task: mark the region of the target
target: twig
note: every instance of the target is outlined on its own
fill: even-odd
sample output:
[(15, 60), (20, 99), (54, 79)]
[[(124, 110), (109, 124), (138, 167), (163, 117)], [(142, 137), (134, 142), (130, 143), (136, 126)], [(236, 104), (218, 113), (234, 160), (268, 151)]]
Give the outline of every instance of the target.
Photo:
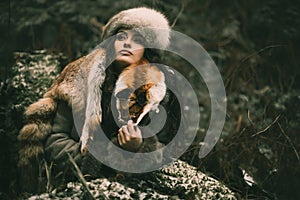
[(250, 116), (250, 110), (247, 111), (247, 116), (249, 121), (254, 128), (254, 124)]
[(290, 144), (294, 151), (299, 162), (300, 164), (300, 157), (294, 145), (291, 140), (285, 132), (281, 126), (279, 122), (277, 122), (278, 125), (282, 133), (286, 138), (287, 140)]
[(243, 117), (240, 113), (240, 115), (238, 117), (237, 123), (236, 132), (239, 132), (240, 130)]
[(82, 184), (84, 190), (87, 195), (87, 199), (91, 200), (95, 200), (95, 199), (92, 194), (88, 187), (87, 183), (81, 171), (72, 157), (69, 153), (67, 153), (70, 163), (72, 164), (74, 168), (71, 168), (74, 173), (78, 178), (79, 180)]
[(258, 51), (253, 53), (249, 55), (243, 59), (242, 58), (241, 63), (245, 62), (247, 60), (256, 55), (258, 55), (263, 52), (269, 49), (280, 47), (287, 46), (285, 45), (271, 45), (267, 46), (259, 50)]
[(227, 80), (225, 84), (225, 87), (227, 87), (227, 86), (230, 82), (230, 81), (237, 72), (242, 66), (242, 64), (254, 56), (258, 55), (265, 51), (270, 49), (275, 48), (286, 46), (287, 45), (270, 45), (268, 46), (267, 46), (247, 56), (241, 60), (239, 65), (236, 66), (229, 74), (227, 78)]
[(46, 176), (47, 180), (46, 191), (49, 192), (52, 190), (51, 175), (52, 162), (50, 165), (51, 166), (48, 166), (46, 161), (47, 160), (43, 159), (43, 162), (45, 166)]
[(277, 122), (280, 117), (280, 115), (278, 115), (273, 122), (264, 129), (252, 135), (252, 137), (254, 137), (266, 131), (273, 125)]
[(171, 26), (172, 29), (175, 25), (177, 21), (183, 12), (184, 10), (185, 4), (182, 2), (181, 8), (178, 14), (174, 20)]

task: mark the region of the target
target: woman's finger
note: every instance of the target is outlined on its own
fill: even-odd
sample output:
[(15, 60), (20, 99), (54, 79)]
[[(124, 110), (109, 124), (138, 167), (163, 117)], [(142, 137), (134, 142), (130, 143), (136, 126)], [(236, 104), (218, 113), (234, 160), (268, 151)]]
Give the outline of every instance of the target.
[(118, 141), (121, 146), (124, 145), (125, 141), (123, 136), (122, 129), (120, 129), (118, 135), (117, 134), (118, 140)]
[(127, 125), (123, 125), (125, 126), (122, 126), (122, 134), (124, 138), (125, 142), (130, 140), (130, 138), (131, 136), (129, 131)]
[(137, 125), (135, 128), (136, 137), (141, 138), (142, 138), (142, 133), (139, 127)]
[(128, 130), (131, 136), (135, 136), (136, 134), (135, 133), (134, 124), (133, 126), (133, 122), (134, 121), (130, 120), (128, 122), (127, 128), (128, 126)]

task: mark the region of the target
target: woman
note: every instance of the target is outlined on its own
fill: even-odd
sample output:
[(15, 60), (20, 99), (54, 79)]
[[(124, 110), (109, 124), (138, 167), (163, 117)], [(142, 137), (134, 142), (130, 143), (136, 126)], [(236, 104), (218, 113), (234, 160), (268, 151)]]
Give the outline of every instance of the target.
[[(119, 125), (113, 117), (113, 108), (116, 101), (113, 101), (115, 85), (121, 72), (127, 67), (136, 64), (147, 64), (151, 62), (158, 62), (159, 54), (156, 50), (144, 48), (149, 45), (161, 49), (166, 48), (169, 44), (170, 27), (167, 20), (160, 12), (147, 8), (135, 8), (120, 12), (109, 20), (103, 31), (102, 39), (103, 43), (89, 54), (67, 65), (60, 75), (43, 98), (28, 107), (25, 113), (27, 121), (18, 138), (20, 145), (19, 155), (20, 183), (23, 191), (42, 191), (40, 178), (46, 172), (51, 171), (51, 176), (59, 182), (70, 176), (67, 153), (71, 155), (83, 172), (93, 177), (107, 175), (109, 170), (89, 153), (82, 153), (81, 149), (80, 136), (94, 131), (94, 138), (98, 137), (96, 129), (100, 127), (111, 141), (125, 151), (139, 153), (156, 151), (157, 155), (150, 160), (144, 162), (158, 164), (163, 162), (163, 153), (161, 147), (169, 142), (177, 131), (180, 123), (180, 111), (179, 104), (174, 94), (168, 90), (160, 103), (166, 111), (168, 116), (162, 129), (147, 138), (142, 138), (143, 135), (153, 130), (133, 125), (133, 120), (128, 120), (125, 124)], [(112, 145), (101, 149), (108, 160), (118, 157), (122, 158), (122, 153), (118, 152), (110, 153)], [(164, 67), (159, 69), (164, 73), (166, 85), (175, 84), (173, 79), (172, 71)], [(139, 125), (149, 125), (150, 118), (147, 114)], [(78, 121), (83, 123), (78, 125)]]

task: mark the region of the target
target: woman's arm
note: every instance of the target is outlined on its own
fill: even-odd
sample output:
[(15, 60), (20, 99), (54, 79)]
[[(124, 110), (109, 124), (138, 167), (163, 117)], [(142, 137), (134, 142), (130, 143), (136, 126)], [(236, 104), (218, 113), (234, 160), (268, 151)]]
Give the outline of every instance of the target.
[(60, 101), (58, 104), (56, 113), (53, 120), (52, 129), (52, 133), (46, 140), (45, 144), (45, 148), (46, 158), (50, 161), (54, 162), (59, 168), (63, 168), (65, 165), (68, 158), (66, 153), (70, 153), (74, 159), (78, 164), (81, 160), (79, 138), (75, 129), (74, 128), (74, 124), (73, 120), (72, 111), (70, 107), (68, 106), (66, 102)]
[(71, 155), (76, 163), (81, 169), (84, 174), (89, 174), (94, 177), (100, 174), (101, 163), (98, 161), (89, 153), (84, 156), (81, 155), (79, 137), (74, 125), (73, 118), (73, 114), (71, 109), (66, 103), (62, 101), (58, 103), (57, 111), (53, 120), (52, 130), (52, 134), (46, 139), (45, 145), (45, 149), (46, 157), (49, 162), (53, 162), (55, 168), (57, 173), (61, 172), (65, 173), (66, 170), (69, 169), (69, 165), (67, 153)]

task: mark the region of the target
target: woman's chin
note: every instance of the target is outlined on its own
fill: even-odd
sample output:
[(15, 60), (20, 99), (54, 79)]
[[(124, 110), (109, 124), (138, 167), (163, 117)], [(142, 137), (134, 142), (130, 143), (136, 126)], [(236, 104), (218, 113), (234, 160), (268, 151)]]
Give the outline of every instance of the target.
[(119, 64), (129, 65), (134, 63), (134, 60), (128, 56), (121, 56), (116, 58), (116, 62), (121, 63)]

